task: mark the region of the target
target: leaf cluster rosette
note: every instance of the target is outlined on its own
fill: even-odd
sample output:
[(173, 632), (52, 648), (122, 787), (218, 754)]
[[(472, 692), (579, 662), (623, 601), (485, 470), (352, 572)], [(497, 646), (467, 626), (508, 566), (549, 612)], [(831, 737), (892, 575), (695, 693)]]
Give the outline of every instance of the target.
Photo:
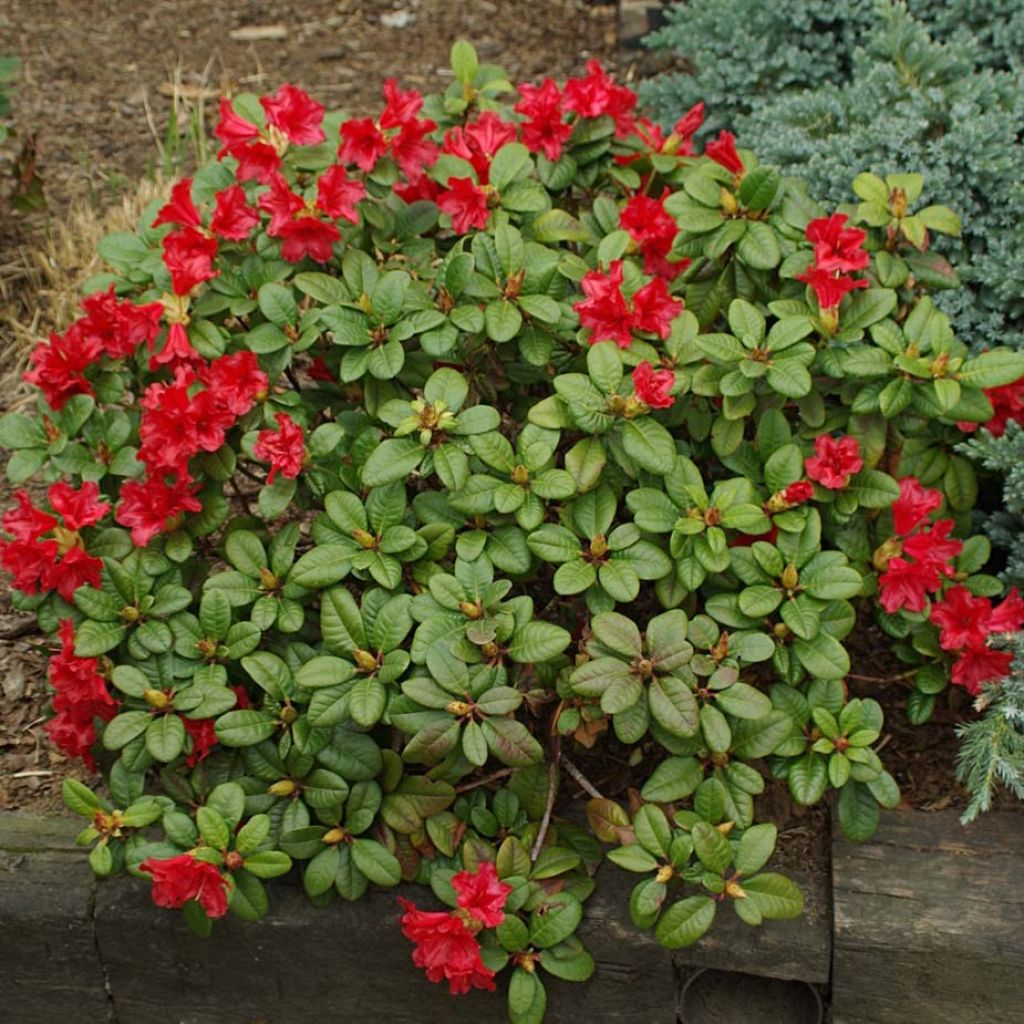
[[(99, 252), (114, 269), (92, 281), (81, 319), (32, 353), (37, 410), (0, 419), (10, 479), (51, 485), (4, 515), (0, 561), (15, 574), (16, 602), (62, 639), (49, 671), (55, 694), (51, 735), (67, 752), (101, 761), (111, 800), (68, 782), (68, 803), (92, 822), (82, 835), (98, 873), (127, 868), (202, 931), (225, 910), (257, 918), (268, 906), (263, 880), (292, 870), (316, 905), (413, 880), (428, 885), (453, 913), (409, 918), (425, 966), (438, 935), (456, 935), (467, 958), (457, 987), (509, 968), (511, 1019), (539, 1021), (547, 998), (538, 973), (584, 981), (594, 964), (576, 934), (607, 843), (618, 866), (652, 876), (633, 893), (632, 918), (671, 949), (698, 940), (726, 901), (751, 925), (801, 912), (794, 883), (763, 868), (774, 850), (775, 830), (756, 821), (755, 797), (772, 781), (805, 805), (836, 793), (841, 827), (864, 840), (900, 793), (875, 749), (884, 724), (878, 703), (850, 695), (848, 637), (873, 614), (915, 676), (913, 712), (921, 720), (969, 654), (971, 680), (998, 680), (1001, 662), (944, 642), (952, 586), (987, 599), (1001, 588), (984, 570), (989, 544), (970, 532), (977, 487), (971, 464), (953, 451), (964, 424), (993, 420), (992, 392), (1024, 376), (1024, 357), (998, 348), (972, 358), (917, 279), (891, 280), (887, 268), (913, 240), (878, 225), (850, 229), (725, 133), (699, 154), (692, 143), (702, 112), (692, 110), (667, 137), (635, 111), (635, 97), (593, 64), (576, 80), (517, 88), (457, 43), (452, 86), (426, 99), (389, 81), (380, 118), (343, 120), (295, 88), (222, 102), (219, 157), (143, 213), (137, 232), (105, 238)], [(488, 862), (507, 893), (500, 925), (462, 915), (450, 880)], [(602, 747), (632, 766), (625, 806), (603, 795)], [(556, 799), (583, 782), (591, 797), (585, 828)], [(1015, 627), (1020, 601), (1011, 593), (978, 636)]]

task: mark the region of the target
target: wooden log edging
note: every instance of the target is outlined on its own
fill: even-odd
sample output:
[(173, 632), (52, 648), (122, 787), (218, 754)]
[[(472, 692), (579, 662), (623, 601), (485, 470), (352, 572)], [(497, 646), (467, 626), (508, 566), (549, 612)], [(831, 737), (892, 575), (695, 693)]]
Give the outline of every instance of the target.
[[(497, 1024), (506, 1021), (503, 996), (477, 992), (455, 1000), (411, 965), (409, 943), (400, 935), (396, 892), (378, 892), (358, 903), (313, 909), (297, 885), (275, 884), (269, 918), (254, 925), (229, 917), (217, 923), (212, 941), (193, 937), (179, 915), (152, 906), (146, 887), (128, 878), (96, 884), (82, 850), (72, 844), (78, 821), (0, 812), (0, 1018), (21, 1024), (317, 1024), (330, 1018), (417, 1024), (465, 1020)], [(835, 840), (832, 879), (791, 872), (805, 893), (807, 912), (802, 919), (749, 929), (725, 908), (710, 934), (694, 948), (670, 954), (630, 924), (626, 905), (634, 878), (607, 865), (580, 934), (598, 962), (596, 977), (585, 986), (547, 980), (551, 1024), (590, 1019), (611, 1024), (676, 1024), (683, 986), (703, 968), (808, 983), (827, 999), (831, 979), (833, 1024), (942, 1020), (951, 1024), (1015, 1019), (1024, 964), (1023, 896), (1014, 887), (1024, 860), (1024, 813), (991, 814), (964, 832), (953, 814), (888, 813), (876, 840), (861, 846)], [(429, 906), (431, 894), (412, 888), (402, 891)]]

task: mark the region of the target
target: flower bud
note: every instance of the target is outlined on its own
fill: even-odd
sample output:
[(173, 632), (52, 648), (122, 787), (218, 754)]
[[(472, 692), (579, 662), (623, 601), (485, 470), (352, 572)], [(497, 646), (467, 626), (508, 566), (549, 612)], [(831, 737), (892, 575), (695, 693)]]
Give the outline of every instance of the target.
[(362, 649), (358, 649), (353, 652), (353, 658), (357, 666), (361, 671), (368, 672), (372, 672), (376, 670), (378, 666), (377, 658), (371, 653)]
[(727, 883), (725, 888), (725, 892), (731, 899), (747, 899), (747, 894), (739, 884), (739, 883), (734, 880)]
[(276, 576), (269, 568), (261, 567), (259, 573), (260, 584), (263, 589), (269, 591), (276, 590), (279, 586), (279, 581)]
[(478, 620), (482, 618), (484, 614), (483, 609), (476, 603), (468, 601), (460, 601), (458, 606), (460, 611), (468, 618), (472, 620)]
[(122, 608), (121, 613), (121, 618), (127, 623), (134, 623), (138, 621), (140, 616), (139, 608), (129, 605)]
[(900, 555), (902, 551), (902, 546), (901, 539), (897, 537), (892, 537), (887, 540), (875, 550), (872, 556), (872, 562), (873, 566), (877, 571), (881, 572), (885, 571), (891, 559)]
[(292, 795), (296, 789), (296, 785), (294, 781), (290, 779), (282, 779), (268, 786), (267, 792), (276, 797), (287, 797)]
[(166, 693), (160, 690), (152, 689), (146, 689), (143, 693), (143, 697), (148, 705), (157, 710), (165, 710), (170, 703), (170, 699)]
[(655, 877), (655, 881), (661, 884), (667, 884), (675, 876), (675, 869), (670, 865), (663, 865), (658, 871)]
[(590, 547), (590, 552), (594, 557), (599, 558), (604, 557), (610, 549), (606, 539), (603, 534), (599, 534), (591, 540)]
[(788, 590), (791, 590), (798, 585), (799, 577), (798, 572), (796, 568), (793, 564), (789, 564), (784, 568), (781, 578), (782, 585)]
[(376, 547), (377, 541), (375, 536), (367, 531), (362, 529), (355, 529), (352, 534), (357, 543), (363, 548), (369, 550)]
[(723, 186), (720, 190), (720, 205), (723, 211), (728, 215), (733, 215), (738, 212), (739, 206), (738, 201), (731, 191)]
[(282, 708), (280, 715), (280, 720), (286, 725), (290, 725), (299, 717), (299, 713), (294, 706), (289, 704)]
[(226, 853), (224, 863), (225, 867), (230, 871), (236, 870), (244, 866), (245, 862), (243, 856), (236, 851), (233, 850)]
[(340, 843), (346, 835), (345, 830), (340, 827), (333, 827), (322, 837), (322, 843), (329, 845), (336, 845)]
[(451, 701), (446, 705), (445, 710), (450, 714), (460, 717), (464, 717), (471, 714), (473, 710), (473, 706), (463, 701)]
[(512, 471), (511, 476), (512, 482), (521, 486), (527, 484), (530, 478), (528, 469), (523, 464), (517, 464)]

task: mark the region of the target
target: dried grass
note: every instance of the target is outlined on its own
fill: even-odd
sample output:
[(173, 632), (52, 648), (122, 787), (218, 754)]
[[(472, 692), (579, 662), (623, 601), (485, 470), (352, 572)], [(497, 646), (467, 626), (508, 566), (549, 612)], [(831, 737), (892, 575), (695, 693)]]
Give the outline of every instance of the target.
[(50, 332), (63, 330), (75, 317), (83, 282), (102, 270), (103, 265), (96, 251), (99, 240), (108, 233), (133, 229), (145, 206), (155, 197), (166, 195), (169, 186), (158, 176), (142, 180), (116, 204), (105, 210), (98, 210), (84, 197), (73, 199), (63, 219), (51, 218), (35, 241), (23, 244), (5, 256), (0, 266), (0, 408), (8, 409), (22, 404), (30, 398), (30, 390), (22, 380), (32, 348)]

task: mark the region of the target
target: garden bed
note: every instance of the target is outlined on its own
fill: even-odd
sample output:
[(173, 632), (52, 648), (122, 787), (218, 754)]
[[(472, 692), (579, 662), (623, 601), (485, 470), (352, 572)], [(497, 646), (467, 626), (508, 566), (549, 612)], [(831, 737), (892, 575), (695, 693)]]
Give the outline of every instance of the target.
[[(804, 918), (748, 929), (726, 914), (700, 945), (671, 954), (628, 922), (628, 876), (609, 865), (580, 933), (599, 965), (592, 985), (550, 984), (549, 1020), (674, 1022), (681, 1016), (685, 1024), (724, 1020), (737, 991), (744, 996), (744, 1024), (813, 1020), (819, 996), (833, 1024), (902, 1022), (912, 1017), (961, 1024), (1013, 1018), (1024, 954), (1019, 934), (1021, 900), (1012, 879), (1024, 849), (1024, 813), (994, 812), (962, 831), (953, 813), (888, 812), (876, 837), (867, 844), (833, 841), (831, 877), (793, 872), (807, 898)], [(5, 969), (4, 1010), (20, 1024), (46, 1024), (69, 1018), (80, 1024), (307, 1024), (358, 1005), (363, 1020), (504, 1020), (504, 1000), (477, 991), (456, 1002), (413, 967), (398, 925), (399, 907), (393, 892), (315, 912), (295, 885), (278, 888), (268, 920), (255, 926), (230, 918), (217, 924), (215, 942), (196, 938), (180, 918), (154, 908), (144, 887), (125, 879), (97, 884), (73, 840), (75, 822), (54, 816), (0, 815), (0, 897), (7, 923), (0, 940)]]

